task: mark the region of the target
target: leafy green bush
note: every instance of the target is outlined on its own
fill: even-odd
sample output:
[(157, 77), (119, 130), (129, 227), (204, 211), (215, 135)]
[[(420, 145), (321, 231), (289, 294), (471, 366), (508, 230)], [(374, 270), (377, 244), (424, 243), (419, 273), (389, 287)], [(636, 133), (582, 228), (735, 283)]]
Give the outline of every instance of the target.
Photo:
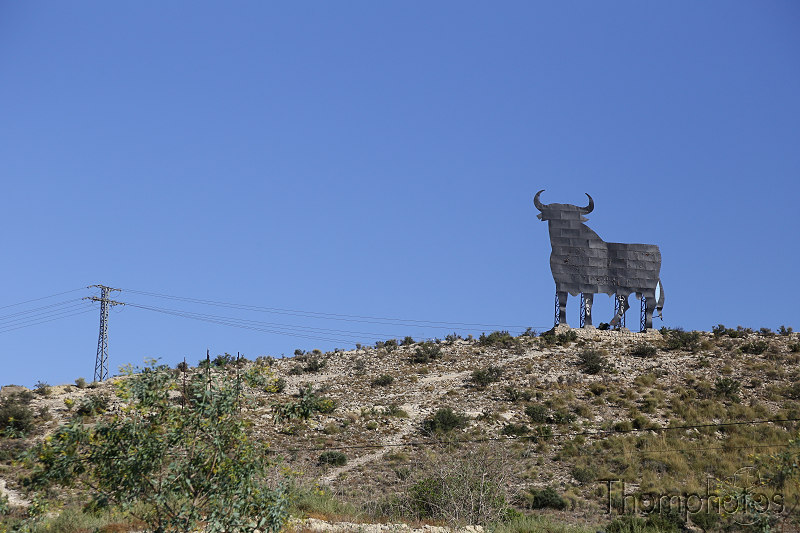
[(285, 421), (306, 420), (312, 416), (315, 412), (326, 413), (331, 413), (336, 407), (335, 401), (330, 398), (320, 397), (313, 390), (312, 385), (300, 389), (298, 394), (299, 400), (283, 404), (279, 403), (274, 403), (271, 407), (274, 414), (274, 420), (276, 424)]
[(751, 328), (744, 328), (741, 326), (739, 326), (735, 329), (725, 327), (723, 324), (719, 324), (719, 325), (712, 328), (712, 331), (715, 337), (719, 337), (724, 335), (733, 338), (745, 338), (754, 332)]
[(466, 428), (468, 424), (468, 417), (460, 413), (456, 413), (450, 408), (441, 408), (432, 415), (423, 421), (423, 431), (429, 435), (449, 433), (454, 430)]
[(406, 336), (403, 340), (402, 343), (403, 346), (409, 346), (415, 343), (414, 339), (410, 336)]
[(321, 454), (318, 459), (318, 464), (323, 465), (344, 466), (347, 462), (347, 458), (345, 454), (340, 451), (331, 450), (333, 451), (326, 451)]
[(524, 436), (530, 432), (530, 428), (525, 424), (509, 423), (504, 426), (502, 430), (502, 434), (508, 436)]
[(542, 343), (549, 346), (557, 344), (558, 345), (567, 346), (577, 340), (577, 334), (574, 330), (570, 330), (556, 334), (554, 327), (553, 329), (543, 332), (540, 336)]
[(504, 390), (506, 394), (509, 401), (514, 402), (522, 400), (523, 401), (529, 401), (532, 397), (532, 392), (529, 390), (521, 390), (513, 386), (506, 386)]
[(543, 489), (530, 489), (528, 494), (525, 495), (525, 499), (526, 507), (533, 509), (537, 509), (550, 508), (560, 510), (566, 509), (568, 505), (567, 501), (556, 492), (554, 488), (550, 487), (547, 487)]
[(800, 342), (797, 342), (789, 345), (790, 352), (795, 353), (796, 353), (800, 352)]
[(391, 385), (394, 381), (394, 377), (388, 374), (383, 374), (379, 376), (372, 380), (371, 384), (373, 387), (378, 386), (386, 386)]
[(723, 397), (736, 401), (739, 401), (738, 393), (741, 387), (740, 381), (727, 377), (722, 377), (715, 380), (714, 389), (717, 395)]
[(30, 399), (25, 394), (11, 394), (0, 401), (0, 436), (20, 437), (32, 429), (34, 420), (34, 413), (29, 407)]
[(104, 413), (108, 409), (109, 399), (107, 396), (100, 394), (93, 394), (83, 398), (79, 404), (75, 412), (79, 416), (95, 416)]
[(212, 360), (212, 364), (217, 367), (224, 367), (234, 362), (235, 361), (235, 357), (228, 353), (224, 353), (217, 356)]
[(483, 332), (478, 339), (478, 344), (481, 346), (492, 346), (502, 348), (513, 348), (520, 342), (507, 331), (496, 331), (487, 335)]
[(287, 520), (288, 500), (283, 489), (271, 489), (268, 481), (271, 471), (266, 446), (248, 436), (248, 424), (240, 414), (242, 398), (236, 382), (224, 376), (215, 376), (212, 382), (200, 375), (190, 383), (189, 401), (185, 407), (171, 400), (170, 391), (178, 386), (169, 367), (151, 365), (147, 371), (135, 373), (118, 384), (118, 395), (127, 405), (110, 417), (90, 427), (77, 420), (60, 428), (50, 438), (34, 447), (26, 456), (26, 465), (33, 471), (27, 483), (31, 489), (46, 490), (53, 485), (82, 487), (91, 493), (91, 508), (100, 509), (114, 504), (146, 523), (151, 530), (163, 532), (192, 531), (204, 524), (207, 531), (241, 533), (257, 528), (263, 531), (278, 531)]
[(549, 417), (549, 409), (543, 405), (539, 404), (532, 404), (525, 407), (525, 414), (530, 418), (532, 422), (539, 423), (544, 423), (548, 421)]
[(594, 481), (598, 478), (598, 470), (596, 466), (591, 464), (586, 465), (577, 465), (573, 468), (571, 472), (573, 477), (581, 484), (590, 483)]
[(307, 360), (307, 364), (303, 368), (304, 372), (311, 373), (317, 372), (323, 369), (327, 366), (328, 360), (315, 355), (311, 357)]
[(579, 362), (585, 372), (589, 374), (598, 374), (606, 369), (608, 365), (603, 351), (595, 349), (585, 348), (579, 354)]
[(268, 365), (256, 363), (249, 368), (242, 376), (245, 383), (249, 386), (255, 389), (270, 393), (278, 393), (285, 390), (286, 384), (285, 379), (276, 377), (274, 373)]
[(484, 388), (490, 384), (499, 380), (503, 372), (503, 368), (496, 367), (491, 365), (484, 369), (477, 369), (472, 372), (470, 380), (477, 388)]
[(769, 348), (769, 344), (767, 341), (759, 340), (755, 340), (743, 343), (741, 346), (741, 350), (745, 353), (756, 355), (759, 355), (763, 353)]
[(448, 453), (435, 456), (431, 458), (432, 465), (421, 465), (422, 473), (409, 487), (401, 499), (401, 517), (419, 520), (441, 520), (452, 526), (470, 524), (487, 525), (498, 522), (508, 516), (508, 507), (504, 489), (504, 481), (506, 477), (502, 461), (491, 451), (482, 446), (458, 454)]
[(375, 345), (377, 349), (383, 348), (388, 352), (392, 352), (397, 348), (399, 344), (397, 339), (389, 339), (385, 341), (378, 341)]
[(51, 386), (47, 382), (38, 381), (34, 386), (34, 392), (43, 396), (50, 396), (52, 392)]
[(793, 329), (792, 327), (788, 327), (788, 329), (785, 325), (781, 325), (778, 330), (778, 334), (782, 336), (788, 336), (792, 334), (793, 333)]
[(419, 344), (411, 356), (411, 362), (416, 363), (427, 363), (433, 360), (435, 360), (441, 357), (441, 347), (437, 344), (431, 341), (427, 341)]
[(637, 343), (630, 351), (631, 355), (642, 357), (650, 357), (654, 356), (657, 352), (657, 348), (647, 343)]
[(694, 352), (698, 350), (700, 346), (700, 333), (696, 331), (687, 332), (680, 328), (671, 329), (665, 327), (660, 330), (662, 335), (665, 339), (666, 349), (671, 350), (682, 350)]
[(75, 384), (77, 388), (82, 389), (86, 388), (87, 384), (87, 383), (85, 379), (86, 378), (80, 377), (75, 380)]

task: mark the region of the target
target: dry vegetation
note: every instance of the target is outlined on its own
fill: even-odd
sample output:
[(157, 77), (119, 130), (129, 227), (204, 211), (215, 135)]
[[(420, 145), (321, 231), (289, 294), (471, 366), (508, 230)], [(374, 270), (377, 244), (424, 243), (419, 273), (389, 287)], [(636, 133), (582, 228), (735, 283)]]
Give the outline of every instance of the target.
[[(218, 357), (207, 371), (237, 378), (244, 392), (255, 394), (255, 403), (243, 410), (257, 438), (268, 443), (281, 471), (292, 479), (295, 516), (359, 523), (396, 522), (442, 525), (480, 524), (501, 531), (572, 531), (601, 527), (611, 531), (669, 531), (684, 526), (686, 515), (619, 517), (622, 481), (628, 495), (705, 493), (708, 485), (729, 492), (738, 486), (723, 483), (745, 467), (755, 467), (766, 483), (758, 489), (771, 498), (781, 495), (784, 511), (757, 514), (758, 522), (748, 528), (796, 528), (799, 471), (780, 472), (778, 454), (798, 449), (787, 445), (797, 435), (800, 416), (800, 339), (792, 332), (719, 328), (710, 333), (673, 330), (637, 334), (592, 330), (566, 330), (515, 337), (499, 332), (467, 340), (453, 336), (439, 342), (388, 341), (350, 351), (303, 353), (282, 360), (265, 357), (238, 363), (226, 356)], [(11, 522), (26, 513), (22, 481), (29, 471), (14, 458), (80, 412), (88, 423), (117, 408), (113, 380), (102, 384), (49, 387), (42, 383), (35, 391), (5, 387), (0, 405), (0, 476), (11, 494)], [(744, 529), (739, 518), (703, 512), (691, 514), (688, 525), (724, 530)], [(48, 494), (66, 509), (82, 500), (81, 493), (67, 490)], [(84, 526), (51, 531), (92, 531), (121, 519), (113, 514)], [(613, 514), (606, 514), (609, 499), (607, 479), (621, 480), (612, 487)], [(182, 369), (190, 376), (206, 369)]]

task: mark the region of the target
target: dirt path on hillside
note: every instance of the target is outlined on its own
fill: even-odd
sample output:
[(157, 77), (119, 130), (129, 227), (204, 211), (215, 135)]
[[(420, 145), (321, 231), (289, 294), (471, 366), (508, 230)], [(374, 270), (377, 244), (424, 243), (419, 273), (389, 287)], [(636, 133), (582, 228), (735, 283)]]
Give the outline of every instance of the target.
[(5, 479), (0, 478), (0, 496), (6, 496), (8, 499), (10, 507), (28, 507), (31, 502), (23, 497), (21, 494), (14, 490), (7, 487)]
[[(348, 461), (346, 465), (334, 468), (319, 479), (321, 485), (329, 484), (342, 475), (360, 466), (379, 459), (391, 449), (402, 444), (404, 439), (415, 430), (414, 420), (418, 420), (422, 410), (421, 406), (422, 402), (421, 393), (417, 393), (409, 402), (400, 405), (401, 409), (408, 413), (408, 418), (404, 419), (401, 429), (385, 438), (379, 443), (387, 448), (380, 448), (374, 451)], [(431, 376), (427, 376), (420, 381), (421, 384), (441, 383), (459, 380), (463, 380), (471, 372), (463, 371)], [(431, 392), (425, 392), (428, 396), (424, 399), (429, 402), (434, 396), (438, 397), (446, 393), (449, 388), (441, 387), (436, 389), (432, 397)]]

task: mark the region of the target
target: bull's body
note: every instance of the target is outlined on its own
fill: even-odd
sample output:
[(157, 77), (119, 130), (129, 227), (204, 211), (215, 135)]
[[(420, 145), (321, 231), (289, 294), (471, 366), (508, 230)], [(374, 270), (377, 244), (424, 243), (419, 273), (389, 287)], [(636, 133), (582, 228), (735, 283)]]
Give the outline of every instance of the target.
[(533, 200), (541, 213), (538, 218), (548, 223), (552, 251), (550, 258), (551, 269), (559, 298), (559, 323), (566, 323), (566, 306), (567, 294), (576, 295), (583, 293), (586, 304), (585, 325), (592, 325), (591, 310), (593, 295), (599, 293), (616, 295), (620, 302), (620, 310), (611, 322), (613, 326), (619, 323), (623, 313), (629, 307), (627, 301), (630, 294), (635, 292), (638, 298), (646, 298), (645, 328), (652, 328), (652, 314), (657, 308), (660, 314), (663, 303), (663, 288), (657, 302), (655, 296), (656, 288), (660, 283), (661, 254), (658, 246), (649, 244), (606, 243), (596, 233), (583, 223), (587, 220), (584, 215), (592, 211), (594, 203), (589, 195), (590, 203), (586, 208), (567, 204), (542, 204), (539, 200), (540, 191)]

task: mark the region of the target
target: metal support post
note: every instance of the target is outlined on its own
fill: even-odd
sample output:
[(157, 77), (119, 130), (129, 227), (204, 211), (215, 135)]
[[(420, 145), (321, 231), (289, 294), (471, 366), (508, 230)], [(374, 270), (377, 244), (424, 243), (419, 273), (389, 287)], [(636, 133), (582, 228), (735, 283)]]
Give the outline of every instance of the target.
[(555, 297), (555, 308), (554, 323), (554, 327), (558, 326), (560, 323), (560, 310), (558, 292), (556, 292)]
[(109, 299), (109, 295), (111, 291), (120, 291), (120, 289), (116, 289), (101, 285), (93, 285), (87, 288), (97, 288), (101, 289), (101, 297), (94, 296), (85, 298), (93, 301), (100, 302), (100, 324), (96, 360), (93, 381), (98, 382), (103, 381), (108, 378), (108, 321), (109, 309), (115, 305), (124, 305), (124, 303), (114, 301)]
[(586, 321), (586, 301), (583, 293), (581, 291), (580, 296), (580, 304), (579, 327), (584, 329)]

